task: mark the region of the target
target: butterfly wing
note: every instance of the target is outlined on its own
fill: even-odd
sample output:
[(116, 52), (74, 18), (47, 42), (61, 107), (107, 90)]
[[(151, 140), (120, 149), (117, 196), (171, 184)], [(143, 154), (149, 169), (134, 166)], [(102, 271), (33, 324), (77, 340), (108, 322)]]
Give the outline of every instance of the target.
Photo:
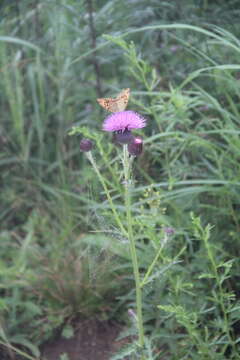
[(99, 98), (101, 99), (97, 99), (98, 103), (105, 109), (108, 111), (112, 112), (116, 112), (119, 111), (118, 108), (117, 103), (117, 99), (107, 98)]
[(101, 98), (97, 99), (98, 103), (105, 109), (108, 111), (112, 112), (116, 112), (123, 111), (125, 110), (128, 103), (128, 101), (130, 94), (130, 90), (129, 88), (121, 91), (119, 95), (118, 95), (116, 99), (110, 98)]
[(120, 94), (118, 95), (116, 101), (117, 99), (117, 104), (118, 110), (116, 111), (124, 111), (126, 109), (128, 102), (130, 94), (130, 89), (128, 88), (123, 90), (122, 90)]

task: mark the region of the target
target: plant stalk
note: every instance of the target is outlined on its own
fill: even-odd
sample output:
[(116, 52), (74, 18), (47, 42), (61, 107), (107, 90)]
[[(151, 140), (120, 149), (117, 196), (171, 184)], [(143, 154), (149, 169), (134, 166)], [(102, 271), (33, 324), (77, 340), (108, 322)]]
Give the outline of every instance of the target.
[(131, 207), (130, 180), (131, 182), (130, 165), (130, 160), (129, 155), (127, 149), (127, 145), (123, 145), (123, 161), (124, 177), (124, 181), (125, 193), (124, 191), (126, 213), (127, 223), (127, 229), (131, 255), (135, 282), (136, 292), (137, 321), (139, 344), (140, 348), (142, 349), (144, 345), (144, 330), (143, 326), (142, 305), (142, 295), (140, 277), (136, 247), (133, 233)]

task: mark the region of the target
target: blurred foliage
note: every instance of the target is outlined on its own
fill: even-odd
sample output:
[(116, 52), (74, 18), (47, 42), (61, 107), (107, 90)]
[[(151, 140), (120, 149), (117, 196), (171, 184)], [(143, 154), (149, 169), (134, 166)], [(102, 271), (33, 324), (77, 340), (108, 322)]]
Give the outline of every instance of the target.
[[(132, 88), (129, 109), (136, 109), (149, 120), (145, 132), (145, 153), (133, 163), (136, 180), (133, 195), (134, 228), (138, 242), (138, 249), (143, 274), (149, 266), (164, 238), (163, 225), (177, 229), (175, 235), (164, 244), (156, 269), (144, 294), (145, 327), (149, 336), (146, 351), (148, 360), (161, 356), (171, 359), (239, 359), (239, 261), (239, 231), (240, 227), (239, 162), (239, 124), (240, 118), (239, 95), (239, 34), (240, 1), (177, 1), (139, 0), (123, 1), (29, 0), (0, 2), (0, 106), (1, 110), (0, 139), (1, 192), (0, 197), (0, 321), (0, 343), (9, 344), (9, 355), (15, 356), (10, 344), (39, 357), (39, 344), (51, 337), (57, 329), (78, 316), (97, 316), (130, 322), (125, 307), (134, 308), (133, 282), (129, 255), (126, 249), (126, 241), (116, 227), (106, 197), (86, 159), (79, 151), (79, 136), (67, 136), (73, 125), (96, 141), (94, 156), (112, 193), (120, 215), (124, 222), (124, 209), (120, 200), (121, 186), (119, 179), (121, 172), (119, 152), (108, 135), (99, 133), (104, 115), (95, 99), (101, 96), (113, 96), (126, 87)], [(134, 357), (134, 344), (115, 358)], [(128, 331), (134, 333), (134, 322)], [(210, 233), (209, 222), (213, 225)]]

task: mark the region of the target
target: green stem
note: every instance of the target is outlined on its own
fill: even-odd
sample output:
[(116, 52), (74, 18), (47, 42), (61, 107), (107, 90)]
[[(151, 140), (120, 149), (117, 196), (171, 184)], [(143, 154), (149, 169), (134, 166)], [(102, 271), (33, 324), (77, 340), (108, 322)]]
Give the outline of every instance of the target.
[(135, 243), (133, 233), (132, 223), (131, 206), (131, 198), (129, 189), (130, 177), (130, 166), (131, 162), (128, 155), (127, 146), (124, 145), (123, 156), (124, 179), (125, 183), (125, 190), (124, 194), (126, 211), (127, 223), (127, 231), (122, 223), (114, 205), (112, 198), (108, 189), (105, 181), (100, 172), (91, 152), (87, 152), (86, 155), (98, 177), (101, 184), (106, 194), (108, 200), (116, 222), (119, 227), (124, 235), (129, 239), (130, 245), (130, 251), (133, 265), (133, 269), (136, 289), (136, 295), (137, 317), (137, 323), (139, 339), (139, 345), (142, 349), (144, 345), (144, 331), (143, 327), (142, 304), (142, 299), (141, 286), (137, 255)]
[(39, 358), (36, 358), (31, 356), (17, 348), (8, 343), (3, 343), (5, 342), (0, 341), (0, 345), (6, 346), (8, 348), (12, 350), (17, 353), (17, 354), (22, 356), (26, 358), (26, 359), (33, 360), (39, 360)]
[(159, 249), (154, 259), (148, 269), (140, 285), (142, 289), (145, 284), (146, 284), (148, 279), (152, 272), (152, 271), (160, 256), (164, 245), (166, 241), (166, 237), (165, 237), (162, 244)]
[(134, 276), (135, 281), (136, 293), (137, 318), (138, 333), (139, 339), (139, 345), (142, 349), (144, 345), (144, 331), (143, 327), (142, 304), (142, 296), (139, 270), (138, 261), (135, 242), (133, 234), (132, 222), (131, 205), (131, 197), (129, 189), (130, 183), (130, 161), (127, 149), (127, 145), (123, 145), (123, 161), (125, 189), (125, 203), (127, 222), (128, 240), (129, 238), (131, 256), (132, 260)]
[(86, 151), (86, 155), (97, 175), (101, 184), (102, 185), (105, 192), (110, 205), (112, 211), (115, 218), (115, 220), (117, 224), (121, 230), (124, 236), (128, 237), (128, 233), (124, 227), (117, 212), (113, 202), (112, 198), (108, 189), (105, 181), (101, 174), (95, 161), (92, 155), (91, 151), (87, 152)]
[[(229, 342), (233, 348), (234, 350), (235, 348), (235, 344), (232, 338), (229, 328), (228, 320), (227, 311), (225, 307), (224, 300), (223, 292), (224, 292), (218, 272), (217, 265), (215, 261), (214, 257), (212, 253), (211, 247), (208, 242), (208, 237), (204, 236), (203, 241), (204, 239), (205, 246), (207, 253), (209, 259), (212, 266), (213, 271), (217, 284), (219, 291), (219, 302), (221, 310), (223, 314), (224, 324), (225, 331), (228, 338)], [(227, 348), (228, 344), (227, 345), (226, 343), (225, 348)]]

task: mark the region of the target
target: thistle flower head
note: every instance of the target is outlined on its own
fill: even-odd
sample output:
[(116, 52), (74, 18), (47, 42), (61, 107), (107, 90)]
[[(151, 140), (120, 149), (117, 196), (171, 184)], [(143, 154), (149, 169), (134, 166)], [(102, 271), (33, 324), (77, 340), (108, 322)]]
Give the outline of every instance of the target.
[(112, 132), (116, 132), (120, 131), (124, 132), (126, 130), (130, 131), (134, 129), (137, 129), (142, 128), (146, 126), (146, 121), (142, 116), (135, 112), (130, 110), (128, 111), (122, 111), (113, 113), (106, 118), (103, 124), (103, 130), (105, 131)]

